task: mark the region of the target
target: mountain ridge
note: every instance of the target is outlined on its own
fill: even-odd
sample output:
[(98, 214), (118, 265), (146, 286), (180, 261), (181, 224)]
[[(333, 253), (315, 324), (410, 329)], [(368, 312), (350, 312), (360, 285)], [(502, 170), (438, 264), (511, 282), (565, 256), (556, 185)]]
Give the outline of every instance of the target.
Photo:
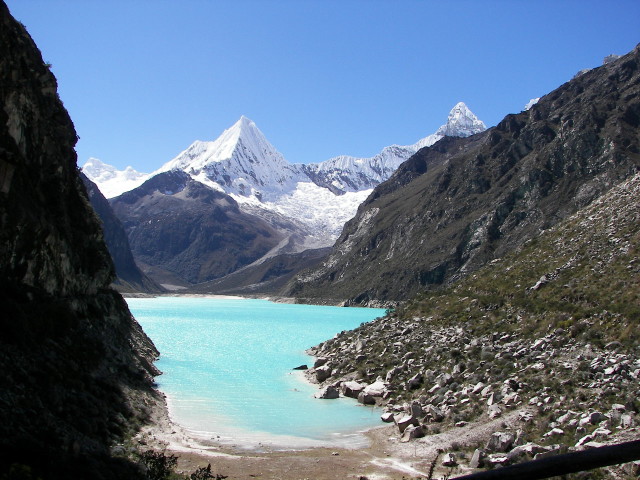
[[(447, 121), (435, 132), (410, 145), (392, 145), (385, 147), (373, 157), (357, 157), (343, 154), (318, 163), (288, 163), (283, 156), (266, 138), (254, 122), (243, 115), (236, 123), (224, 131), (216, 140), (210, 141), (197, 140), (175, 157), (150, 174), (138, 173), (130, 167), (121, 171), (96, 159), (89, 159), (83, 168), (85, 174), (100, 187), (117, 178), (129, 181), (134, 177), (137, 182), (146, 175), (146, 179), (158, 173), (176, 169), (185, 171), (199, 181), (228, 194), (247, 196), (254, 194), (262, 195), (259, 189), (273, 185), (287, 185), (292, 188), (291, 182), (310, 180), (322, 187), (334, 189), (334, 193), (367, 189), (385, 179), (405, 160), (420, 148), (434, 143), (444, 136), (469, 136), (487, 128), (468, 108), (463, 102), (458, 102), (448, 114)], [(324, 178), (326, 172), (338, 169), (347, 170), (346, 175), (361, 176), (373, 171), (378, 176), (364, 185), (350, 177), (338, 186)], [(252, 168), (265, 159), (267, 163), (258, 173)], [(277, 177), (273, 178), (273, 171), (282, 171)], [(116, 191), (110, 184), (105, 190)], [(281, 187), (274, 191), (285, 192)]]
[[(159, 239), (155, 228), (164, 221), (170, 222), (174, 231), (194, 223), (195, 210), (185, 214), (184, 225), (174, 222), (170, 217), (177, 215), (177, 202), (168, 197), (176, 197), (177, 191), (172, 186), (153, 187), (160, 177), (181, 173), (203, 187), (229, 197), (231, 203), (236, 203), (246, 219), (260, 218), (272, 227), (271, 238), (279, 238), (274, 243), (269, 239), (270, 248), (263, 252), (265, 260), (279, 254), (294, 254), (309, 249), (324, 248), (333, 244), (343, 226), (369, 194), (373, 186), (390, 176), (400, 163), (417, 149), (417, 145), (405, 147), (386, 147), (380, 155), (367, 159), (341, 157), (316, 165), (288, 164), (284, 158), (268, 141), (253, 122), (246, 117), (242, 117), (213, 142), (198, 141), (162, 167), (139, 187), (111, 199), (113, 210), (125, 227), (136, 259), (145, 272), (161, 284), (173, 284), (184, 287), (194, 283), (209, 282), (219, 277), (211, 268), (198, 266), (191, 247), (180, 240), (181, 250), (167, 251), (164, 244), (157, 243), (158, 252), (150, 253), (150, 239)], [(449, 132), (460, 122), (467, 133), (470, 128), (482, 129), (484, 125), (460, 102), (448, 117)], [(172, 214), (152, 213), (155, 202), (162, 202)], [(261, 259), (252, 255), (235, 265), (242, 268)], [(433, 134), (420, 141), (436, 141), (439, 135)], [(203, 274), (189, 273), (188, 268), (203, 269)], [(188, 267), (184, 267), (180, 258), (188, 258)], [(233, 245), (229, 245), (230, 251), (240, 254)], [(198, 209), (202, 214), (206, 207), (203, 203)], [(175, 237), (176, 233), (166, 231), (167, 235)], [(137, 202), (135, 209), (131, 208), (132, 202)], [(219, 224), (223, 231), (228, 225)], [(223, 274), (233, 273), (225, 268)]]
[(421, 290), (458, 279), (548, 228), (635, 171), (640, 163), (637, 129), (640, 120), (638, 94), (638, 48), (624, 57), (581, 75), (543, 97), (527, 111), (508, 115), (496, 126), (480, 134), (465, 138), (446, 137), (431, 147), (424, 148), (402, 165), (389, 180), (380, 184), (359, 208), (356, 217), (347, 223), (331, 254), (320, 268), (300, 275), (283, 294), (315, 301), (324, 297), (346, 300), (350, 303), (393, 302), (409, 298)]

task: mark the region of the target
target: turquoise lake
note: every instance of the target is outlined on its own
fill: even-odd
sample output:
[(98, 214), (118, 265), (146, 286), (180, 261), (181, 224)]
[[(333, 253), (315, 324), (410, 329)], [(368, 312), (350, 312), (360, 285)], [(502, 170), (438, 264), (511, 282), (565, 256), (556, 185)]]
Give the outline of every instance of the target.
[(262, 447), (284, 448), (328, 445), (343, 446), (360, 446), (366, 441), (359, 432), (381, 424), (378, 410), (360, 405), (353, 399), (322, 400), (313, 398), (319, 387), (306, 383), (302, 372), (291, 370), (297, 365), (313, 363), (313, 359), (304, 353), (306, 349), (330, 338), (343, 330), (352, 329), (385, 313), (380, 309), (349, 308), (274, 303), (264, 300), (225, 298), (161, 297), (126, 299), (131, 311), (161, 353), (157, 366), (163, 373), (157, 380), (160, 390), (166, 394), (172, 419), (195, 435), (249, 448)]

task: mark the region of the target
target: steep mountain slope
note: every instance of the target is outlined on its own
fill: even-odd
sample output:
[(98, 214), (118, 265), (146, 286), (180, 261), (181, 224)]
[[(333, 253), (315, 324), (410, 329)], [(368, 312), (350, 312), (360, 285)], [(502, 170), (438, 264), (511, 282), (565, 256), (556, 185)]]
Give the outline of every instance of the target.
[[(354, 390), (354, 378), (364, 387), (376, 380), (388, 421), (397, 423), (402, 440), (415, 442), (416, 450), (428, 466), (435, 452), (426, 455), (425, 449), (454, 451), (459, 464), (473, 468), (510, 464), (545, 455), (638, 439), (640, 356), (640, 265), (637, 258), (640, 247), (640, 173), (635, 174), (574, 214), (502, 258), (496, 260), (453, 285), (422, 294), (379, 319), (325, 342), (311, 351), (323, 360), (324, 383)], [(626, 478), (595, 471), (589, 478)]]
[(134, 256), (141, 265), (152, 267), (152, 276), (161, 282), (172, 284), (177, 276), (181, 284), (199, 283), (224, 276), (264, 256), (287, 240), (281, 233), (261, 219), (241, 211), (237, 203), (230, 196), (212, 189), (194, 180), (187, 174), (181, 171), (169, 171), (154, 176), (139, 187), (112, 200), (113, 211), (122, 222), (127, 232)]
[(115, 215), (108, 201), (102, 194), (96, 185), (81, 173), (80, 175), (88, 194), (91, 205), (100, 219), (105, 237), (105, 242), (113, 261), (117, 278), (112, 285), (120, 292), (132, 292), (159, 293), (165, 290), (144, 274), (135, 263), (125, 229)]
[(195, 285), (189, 288), (189, 293), (236, 295), (272, 295), (280, 290), (301, 270), (317, 266), (329, 252), (330, 247), (317, 249), (310, 249), (302, 252), (281, 254), (268, 258), (261, 259), (219, 279)]
[[(334, 242), (345, 224), (355, 213), (358, 205), (367, 198), (371, 188), (390, 176), (398, 165), (424, 144), (432, 144), (445, 133), (461, 135), (484, 130), (484, 124), (461, 102), (449, 114), (448, 122), (435, 133), (411, 146), (394, 146), (385, 148), (379, 155), (369, 158), (340, 157), (312, 165), (290, 164), (268, 141), (252, 121), (243, 117), (213, 142), (198, 141), (154, 173), (146, 184), (111, 201), (117, 215), (125, 226), (136, 259), (150, 276), (160, 283), (182, 286), (213, 280), (256, 261), (255, 250), (237, 261), (232, 258), (241, 254), (240, 248), (231, 248), (225, 255), (227, 266), (204, 259), (201, 265), (196, 258), (221, 254), (209, 252), (206, 242), (192, 248), (186, 244), (196, 240), (192, 230), (205, 212), (205, 206), (196, 215), (193, 210), (186, 214), (191, 234), (180, 233), (184, 222), (173, 222), (178, 214), (179, 203), (172, 202), (172, 215), (145, 212), (149, 208), (157, 210), (153, 199), (141, 200), (140, 196), (155, 195), (148, 185), (159, 185), (166, 181), (169, 173), (181, 172), (199, 184), (201, 189), (209, 188), (213, 195), (229, 195), (242, 212), (269, 224), (276, 243), (262, 250), (268, 260), (279, 253), (286, 255), (328, 246)], [(183, 236), (169, 248), (167, 243), (158, 242), (161, 230)], [(167, 186), (171, 197), (183, 187)], [(291, 257), (282, 260), (290, 266), (285, 271), (290, 275)], [(220, 222), (220, 236), (229, 224)], [(98, 174), (101, 169), (91, 168), (88, 173)], [(159, 227), (164, 221), (170, 221), (170, 226)], [(135, 207), (131, 195), (137, 198)], [(159, 198), (167, 192), (160, 190)]]
[(456, 279), (501, 256), (563, 219), (636, 171), (640, 163), (639, 129), (640, 121), (639, 52), (636, 48), (628, 55), (577, 77), (541, 99), (526, 112), (508, 116), (494, 128), (468, 138), (445, 138), (433, 146), (421, 150), (398, 169), (390, 179), (379, 186), (359, 209), (356, 217), (346, 225), (330, 256), (321, 268), (299, 276), (284, 294), (300, 297), (346, 299), (356, 303), (403, 300), (430, 286)]
[[(124, 460), (110, 458), (109, 447), (130, 432), (148, 416), (148, 409), (144, 404), (154, 401), (153, 376), (159, 372), (151, 365), (158, 352), (130, 314), (122, 297), (109, 287), (115, 275), (98, 221), (77, 172), (74, 148), (77, 137), (72, 123), (57, 95), (57, 83), (25, 28), (13, 19), (4, 3), (0, 2), (0, 146), (0, 301), (2, 305), (0, 345), (0, 478), (142, 478), (140, 472)], [(13, 465), (17, 472), (9, 473)]]

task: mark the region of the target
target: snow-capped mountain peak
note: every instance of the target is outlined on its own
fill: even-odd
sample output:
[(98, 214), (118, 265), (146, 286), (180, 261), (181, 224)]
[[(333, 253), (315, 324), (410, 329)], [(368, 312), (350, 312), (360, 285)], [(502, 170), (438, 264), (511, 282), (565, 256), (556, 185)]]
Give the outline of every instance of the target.
[(347, 192), (359, 191), (372, 188), (388, 178), (398, 167), (402, 163), (421, 148), (431, 146), (445, 136), (466, 137), (486, 130), (485, 124), (476, 117), (463, 102), (458, 102), (449, 113), (447, 123), (439, 128), (436, 132), (421, 139), (413, 145), (394, 145), (383, 148), (381, 152), (370, 158), (359, 158), (347, 156), (339, 156), (317, 164), (306, 165), (305, 169), (314, 182), (336, 191)]
[[(449, 112), (448, 121), (434, 133), (411, 145), (393, 145), (383, 148), (380, 153), (370, 158), (361, 158), (344, 155), (314, 164), (289, 164), (267, 139), (252, 120), (243, 116), (213, 141), (196, 141), (153, 174), (178, 170), (186, 173), (199, 182), (232, 196), (246, 211), (266, 217), (293, 219), (310, 232), (316, 244), (327, 245), (338, 236), (343, 225), (355, 212), (358, 205), (376, 185), (388, 179), (401, 164), (423, 147), (432, 145), (444, 136), (467, 136), (484, 130), (485, 126), (461, 101)], [(102, 190), (105, 184), (97, 181)]]
[(439, 128), (436, 132), (436, 135), (466, 137), (486, 130), (486, 125), (473, 114), (463, 102), (458, 102), (449, 113), (447, 123)]
[(196, 141), (184, 151), (161, 167), (156, 173), (173, 170), (182, 170), (204, 183), (228, 193), (247, 197), (252, 196), (261, 199), (272, 194), (282, 193), (291, 189), (300, 177), (299, 169), (292, 167), (266, 138), (253, 121), (243, 115), (234, 125), (227, 129), (214, 141)]
[(102, 194), (107, 198), (111, 198), (133, 189), (142, 184), (149, 176), (149, 174), (139, 172), (128, 166), (123, 170), (119, 170), (114, 166), (107, 164), (96, 158), (91, 157), (87, 160), (82, 168), (83, 173), (91, 180), (98, 185)]

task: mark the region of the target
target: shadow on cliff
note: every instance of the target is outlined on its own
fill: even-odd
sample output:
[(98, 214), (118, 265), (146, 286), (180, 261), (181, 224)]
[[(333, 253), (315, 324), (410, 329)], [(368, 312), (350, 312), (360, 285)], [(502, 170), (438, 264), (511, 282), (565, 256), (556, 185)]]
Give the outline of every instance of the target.
[(117, 449), (122, 457), (113, 456), (112, 447), (126, 440), (149, 416), (151, 406), (160, 400), (153, 388), (153, 376), (159, 374), (152, 364), (159, 353), (131, 315), (123, 298), (109, 287), (115, 277), (113, 264), (105, 245), (102, 231), (78, 174), (74, 148), (77, 138), (74, 127), (57, 94), (57, 82), (24, 27), (12, 18), (4, 2), (0, 2), (0, 307), (0, 479), (143, 478), (139, 466), (125, 458), (126, 448)]

